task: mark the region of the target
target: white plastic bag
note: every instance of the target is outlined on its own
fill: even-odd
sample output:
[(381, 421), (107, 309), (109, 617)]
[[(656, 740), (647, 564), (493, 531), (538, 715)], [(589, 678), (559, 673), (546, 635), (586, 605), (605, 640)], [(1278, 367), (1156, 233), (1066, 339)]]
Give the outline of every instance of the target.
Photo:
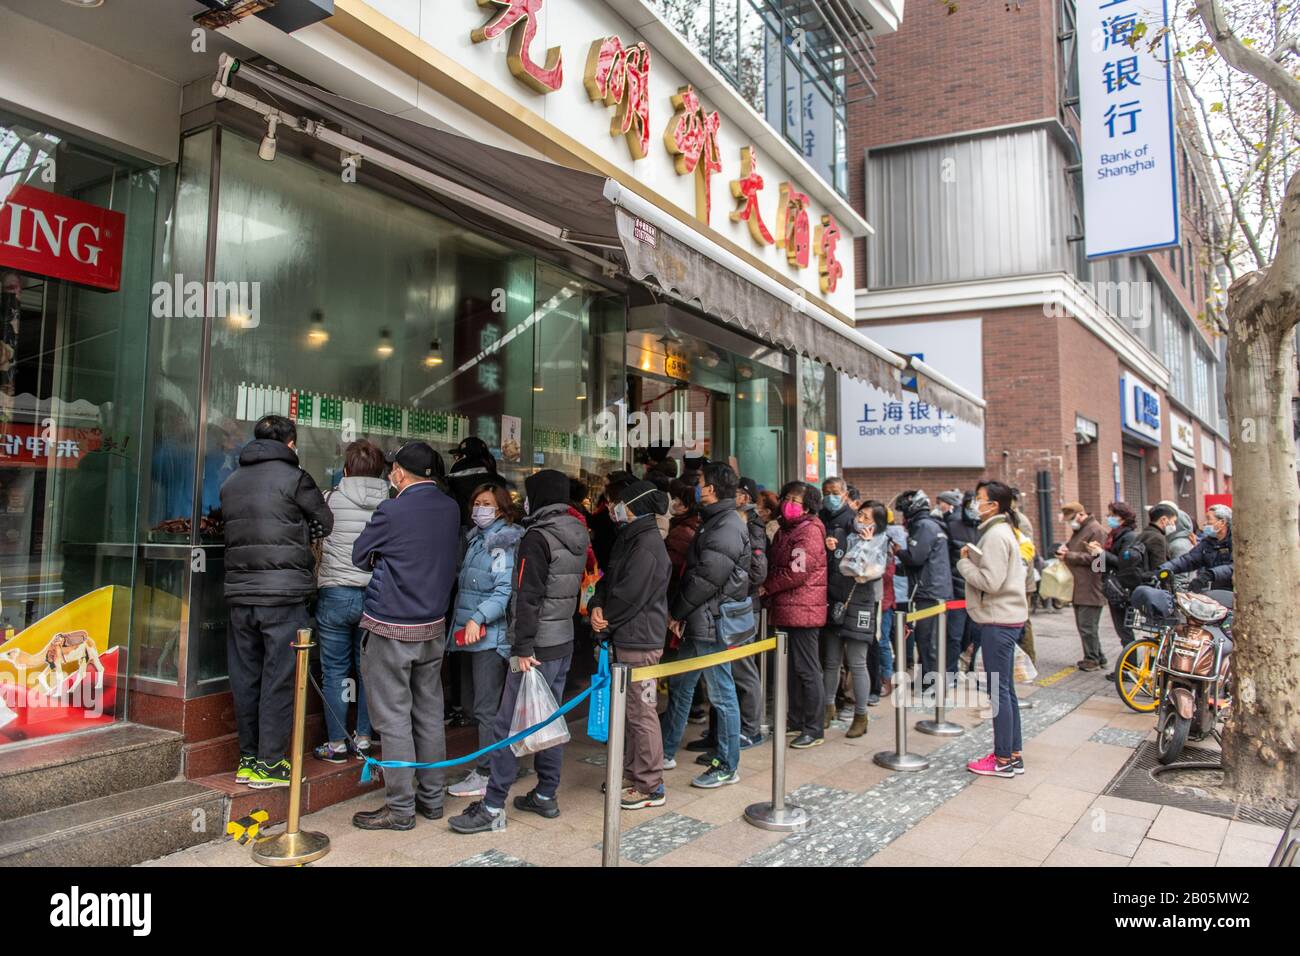
[(1031, 683), (1036, 680), (1038, 673), (1034, 664), (1027, 653), (1018, 645), (1015, 651), (1013, 669), (1015, 683)]
[(1068, 566), (1058, 559), (1053, 559), (1047, 563), (1043, 570), (1038, 590), (1039, 595), (1044, 599), (1053, 599), (1063, 604), (1067, 604), (1071, 602), (1073, 594), (1073, 575)]
[(840, 570), (842, 574), (865, 581), (877, 580), (883, 576), (887, 557), (888, 538), (883, 533), (868, 539), (864, 539), (857, 535), (851, 535), (846, 553), (840, 563)]
[[(559, 708), (539, 669), (534, 667), (523, 674), (516, 702), (509, 734), (513, 736), (547, 719)], [(560, 717), (523, 739), (511, 744), (512, 752), (518, 757), (567, 743), (571, 739), (565, 718)]]

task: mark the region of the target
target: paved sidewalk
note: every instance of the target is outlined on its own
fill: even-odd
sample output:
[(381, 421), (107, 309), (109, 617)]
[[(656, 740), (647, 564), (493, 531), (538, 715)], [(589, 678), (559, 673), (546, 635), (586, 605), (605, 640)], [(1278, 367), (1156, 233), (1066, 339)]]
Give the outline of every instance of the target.
[[(1027, 773), (1014, 779), (976, 777), (964, 769), (966, 761), (991, 750), (992, 726), (974, 707), (950, 711), (950, 718), (968, 728), (963, 737), (937, 738), (909, 732), (909, 750), (930, 756), (931, 766), (920, 773), (892, 773), (871, 762), (874, 752), (893, 748), (895, 710), (886, 703), (872, 710), (868, 735), (847, 741), (842, 723), (833, 725), (823, 746), (807, 751), (787, 751), (787, 793), (813, 815), (805, 833), (782, 834), (756, 829), (741, 818), (746, 805), (771, 799), (771, 745), (743, 752), (739, 784), (707, 792), (689, 787), (695, 754), (679, 753), (679, 768), (666, 774), (669, 797), (665, 807), (622, 813), (621, 853), (624, 865), (677, 866), (793, 865), (880, 866), (1265, 866), (1281, 831), (1156, 804), (1099, 795), (1153, 728), (1153, 717), (1129, 712), (1100, 673), (1082, 673), (1072, 667), (1080, 650), (1070, 611), (1034, 617), (1039, 683), (1019, 690), (1034, 706), (1022, 712)], [(332, 838), (332, 852), (315, 866), (599, 865), (603, 810), (604, 748), (589, 741), (575, 723), (559, 799), (561, 817), (551, 821), (510, 809), (504, 832), (466, 836), (451, 833), (444, 821), (418, 820), (414, 832), (361, 832), (349, 824), (352, 813), (379, 805), (371, 794), (303, 818), (303, 828), (323, 831)], [(248, 848), (221, 840), (143, 865), (253, 866)], [(447, 798), (448, 813), (458, 813), (469, 801)], [(1109, 626), (1103, 631), (1108, 651), (1119, 644)], [(536, 779), (528, 776), (512, 793), (523, 793)], [(926, 712), (909, 711), (909, 727)]]

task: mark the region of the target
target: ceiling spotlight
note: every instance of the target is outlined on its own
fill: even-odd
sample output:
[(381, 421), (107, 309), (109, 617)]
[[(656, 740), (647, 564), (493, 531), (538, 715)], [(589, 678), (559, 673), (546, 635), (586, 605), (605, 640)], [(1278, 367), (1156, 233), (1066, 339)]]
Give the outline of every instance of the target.
[(308, 334), (308, 341), (315, 345), (322, 345), (329, 341), (329, 334), (325, 326), (323, 314), (321, 310), (317, 309), (312, 311), (310, 319), (310, 324)]
[(266, 161), (271, 161), (275, 160), (277, 143), (276, 136), (276, 130), (280, 122), (279, 117), (273, 114), (266, 117), (267, 133), (262, 139), (258, 152), (259, 158)]
[(382, 329), (376, 350), (377, 354), (384, 358), (391, 356), (394, 352), (394, 348), (391, 336), (388, 329)]
[(704, 352), (700, 358), (701, 363), (710, 369), (716, 368), (721, 363), (721, 357), (714, 350), (710, 349)]
[(587, 383), (584, 381), (580, 381), (578, 387), (578, 393), (575, 397), (577, 401), (585, 401), (587, 398)]
[(102, 5), (103, 0), (63, 0), (65, 4), (84, 9), (89, 9), (98, 7)]
[(532, 388), (533, 392), (540, 392), (544, 391), (544, 387), (541, 370), (540, 368), (535, 368), (534, 372)]
[(424, 359), (424, 366), (432, 368), (442, 364), (444, 360), (441, 352), (439, 340), (435, 338), (431, 341), (429, 350)]

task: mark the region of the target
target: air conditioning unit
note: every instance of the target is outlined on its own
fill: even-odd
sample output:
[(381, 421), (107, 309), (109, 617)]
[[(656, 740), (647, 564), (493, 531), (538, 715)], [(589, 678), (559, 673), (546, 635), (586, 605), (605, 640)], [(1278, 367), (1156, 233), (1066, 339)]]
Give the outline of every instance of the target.
[(255, 16), (288, 34), (332, 16), (334, 9), (334, 0), (198, 0), (209, 10), (194, 17), (195, 22), (207, 29), (219, 29), (233, 24), (250, 16)]

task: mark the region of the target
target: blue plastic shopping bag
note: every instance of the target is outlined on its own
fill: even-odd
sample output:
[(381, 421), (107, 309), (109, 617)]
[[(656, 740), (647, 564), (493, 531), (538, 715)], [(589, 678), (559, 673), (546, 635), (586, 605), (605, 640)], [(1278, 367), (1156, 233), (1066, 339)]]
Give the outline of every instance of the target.
[(598, 656), (597, 670), (592, 682), (594, 689), (590, 698), (587, 731), (589, 737), (598, 742), (606, 742), (608, 738), (609, 726), (610, 692), (610, 681), (609, 651), (607, 645), (601, 645)]

